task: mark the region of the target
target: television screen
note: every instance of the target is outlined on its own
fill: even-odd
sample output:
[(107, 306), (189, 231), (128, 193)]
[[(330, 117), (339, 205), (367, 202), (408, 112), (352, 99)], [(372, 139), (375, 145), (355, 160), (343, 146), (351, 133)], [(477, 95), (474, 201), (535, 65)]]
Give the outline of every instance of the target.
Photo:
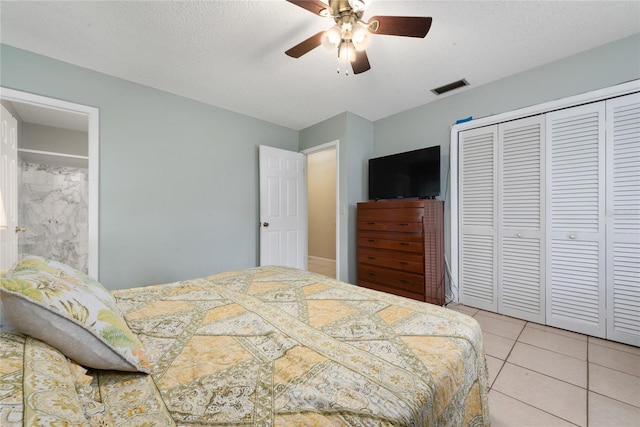
[(440, 194), (440, 146), (435, 146), (402, 153), (369, 159), (369, 200), (408, 198), (434, 198)]

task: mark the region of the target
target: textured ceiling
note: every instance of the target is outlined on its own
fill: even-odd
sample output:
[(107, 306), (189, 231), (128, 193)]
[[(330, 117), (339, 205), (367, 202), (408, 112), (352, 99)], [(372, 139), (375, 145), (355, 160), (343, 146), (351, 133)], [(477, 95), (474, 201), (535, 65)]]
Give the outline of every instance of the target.
[(347, 110), (372, 121), (439, 99), (430, 89), (464, 78), (471, 84), (462, 91), (640, 32), (640, 1), (424, 1), (374, 0), (363, 18), (375, 15), (432, 16), (434, 25), (425, 39), (375, 35), (367, 52), (372, 69), (359, 75), (337, 74), (337, 57), (319, 47), (298, 59), (287, 57), (284, 51), (317, 32), (330, 27), (334, 21), (319, 17), (283, 0), (223, 1), (77, 1), (0, 1), (1, 28), (0, 39), (3, 43), (295, 129), (302, 129)]

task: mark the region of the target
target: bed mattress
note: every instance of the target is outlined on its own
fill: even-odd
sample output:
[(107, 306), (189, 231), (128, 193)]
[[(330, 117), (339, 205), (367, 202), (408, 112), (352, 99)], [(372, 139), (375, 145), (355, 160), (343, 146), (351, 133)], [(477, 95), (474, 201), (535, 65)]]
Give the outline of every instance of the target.
[(61, 412), (49, 395), (51, 387), (39, 377), (52, 370), (67, 378), (69, 391), (90, 425), (188, 425), (416, 426), (469, 426), (490, 425), (487, 401), (488, 378), (480, 326), (472, 318), (449, 309), (362, 288), (308, 272), (282, 267), (259, 267), (185, 281), (112, 292), (128, 324), (144, 345), (151, 367), (151, 374), (91, 370), (77, 374), (77, 365), (64, 357), (43, 370), (30, 360), (54, 360), (55, 349), (29, 337), (6, 333), (0, 334), (2, 357), (0, 397), (0, 422), (9, 422), (8, 418), (48, 419), (48, 412)]

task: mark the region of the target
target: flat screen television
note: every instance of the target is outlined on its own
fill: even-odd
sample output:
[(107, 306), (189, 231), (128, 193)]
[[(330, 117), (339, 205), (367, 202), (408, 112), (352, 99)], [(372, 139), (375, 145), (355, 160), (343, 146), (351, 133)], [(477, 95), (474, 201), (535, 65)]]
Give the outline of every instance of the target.
[(440, 195), (440, 145), (407, 152), (369, 159), (368, 181), (369, 185), (369, 200), (408, 198), (434, 198)]

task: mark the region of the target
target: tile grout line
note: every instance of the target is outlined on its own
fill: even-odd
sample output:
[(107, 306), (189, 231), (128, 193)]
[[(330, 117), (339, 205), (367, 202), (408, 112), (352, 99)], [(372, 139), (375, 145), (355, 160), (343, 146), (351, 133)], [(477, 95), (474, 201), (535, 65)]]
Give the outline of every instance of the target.
[[(572, 358), (578, 360), (583, 360), (586, 362), (587, 359), (582, 359), (569, 354), (559, 352), (555, 350), (545, 347), (541, 347), (541, 346), (524, 341), (519, 341), (520, 335), (518, 337), (518, 342), (543, 350), (551, 352), (560, 355)], [(584, 342), (588, 344), (588, 340), (583, 341), (579, 339), (545, 330), (540, 329), (532, 327), (534, 329), (540, 332), (544, 333), (548, 333), (564, 339), (569, 339), (574, 340), (580, 342)], [(526, 326), (530, 323), (535, 323), (533, 322), (527, 322)], [(524, 333), (524, 327), (522, 331)], [(588, 352), (588, 346), (587, 349)]]
[[(590, 338), (601, 340), (606, 342), (604, 343), (596, 342), (592, 342), (591, 344), (608, 350), (617, 351), (634, 356), (640, 356), (640, 354), (638, 351), (640, 348), (630, 344), (620, 343), (622, 342), (613, 341), (586, 335), (590, 342), (591, 340)], [(614, 346), (606, 345), (606, 343), (613, 344), (617, 344), (624, 347), (626, 348), (619, 348)], [(630, 347), (634, 349), (632, 350), (625, 347)]]
[[(637, 375), (633, 373), (610, 366), (601, 363), (591, 362), (594, 365), (620, 373), (628, 375), (634, 377), (640, 378), (640, 375)], [(636, 354), (617, 349), (611, 349), (610, 347), (602, 346), (599, 345), (594, 343), (589, 343), (589, 346), (593, 345), (596, 346), (623, 353), (628, 354), (633, 356), (637, 356)]]
[[(560, 328), (535, 322), (526, 322), (529, 324), (536, 325), (542, 327), (531, 326), (531, 328), (541, 332), (549, 333), (555, 335), (580, 341), (584, 341), (588, 341), (589, 336), (581, 333), (572, 331), (565, 329)], [(582, 340), (566, 334), (560, 333), (557, 331), (562, 331), (569, 334), (573, 334), (581, 336), (585, 338), (585, 340)]]
[(594, 394), (604, 398), (621, 404), (640, 409), (640, 406), (638, 406), (618, 399), (598, 392), (588, 390), (588, 392), (590, 392)]
[[(510, 349), (494, 381), (494, 383), (497, 381), (498, 377), (506, 365), (508, 363), (555, 380), (581, 389), (581, 387), (571, 383), (544, 373), (510, 362), (509, 359), (517, 343), (520, 342), (524, 344), (531, 345), (527, 343), (519, 341), (519, 340), (525, 329), (530, 322), (526, 321), (520, 332), (514, 341), (514, 343)], [(578, 425), (566, 419), (565, 418), (549, 412), (543, 409), (509, 395), (502, 393), (495, 389), (494, 392), (500, 393), (538, 410), (546, 413), (557, 418), (561, 419), (574, 425)], [(585, 391), (586, 399), (586, 404), (585, 408), (586, 412), (585, 417), (586, 423), (584, 427), (588, 427), (589, 423), (588, 416), (589, 416), (588, 397), (589, 392), (588, 385), (588, 362), (587, 363), (587, 382)], [(549, 351), (558, 354), (562, 354), (555, 351), (532, 345), (534, 347)], [(588, 359), (588, 339), (587, 342), (587, 353), (586, 358)], [(493, 390), (493, 384), (492, 385), (489, 391)], [(582, 360), (577, 358), (573, 358), (577, 360)], [(565, 356), (572, 357), (572, 356), (565, 355)]]
[[(589, 359), (589, 349), (591, 345), (599, 345), (588, 341), (587, 342), (587, 392), (586, 396), (587, 410), (587, 422), (586, 427), (589, 427), (589, 412), (590, 393), (593, 393), (610, 400), (634, 407), (638, 406), (620, 400), (611, 396), (608, 396), (604, 394), (595, 392), (590, 390), (590, 365), (592, 364), (598, 366), (618, 372), (627, 374), (626, 372), (617, 370), (606, 366), (590, 362)], [(605, 347), (604, 345), (600, 347)], [(617, 351), (622, 351), (621, 349)], [(636, 375), (628, 374), (634, 376)]]
[[(500, 369), (496, 375), (495, 378), (490, 387), (489, 390), (490, 392), (493, 388), (493, 384), (497, 381), (498, 377), (506, 364), (509, 357), (514, 348), (517, 343), (520, 336), (524, 330), (528, 322), (526, 320), (525, 323), (522, 328), (506, 356), (504, 360)], [(496, 357), (496, 359), (503, 360), (501, 359), (500, 359)], [(481, 327), (481, 331), (484, 333), (486, 332), (483, 332)], [(485, 359), (486, 357), (486, 351), (485, 353)], [(473, 317), (474, 317), (475, 320), (475, 314)], [(505, 338), (507, 337), (502, 337)], [(491, 356), (494, 357), (496, 356)]]
[[(547, 377), (558, 381), (578, 388), (583, 389), (588, 393), (589, 389), (588, 388), (588, 345), (587, 348), (587, 359), (585, 359), (585, 363), (587, 363), (587, 382), (585, 388), (562, 379), (558, 378), (546, 373), (535, 370), (525, 366), (522, 366), (516, 363), (509, 361), (508, 359), (511, 354), (517, 343), (521, 343), (527, 345), (543, 350), (548, 351), (560, 355), (572, 358), (579, 361), (583, 360), (572, 356), (561, 353), (542, 347), (524, 342), (518, 340), (529, 322), (527, 321), (525, 325), (520, 333), (516, 339), (513, 346), (507, 356), (505, 360), (505, 364), (509, 363), (513, 365)], [(564, 338), (570, 338), (569, 336)]]
[[(585, 340), (559, 333), (551, 326), (528, 321), (524, 321), (524, 324), (509, 349), (504, 359), (494, 356), (490, 356), (502, 362), (494, 380), (490, 385), (489, 390), (511, 398), (531, 407), (568, 422), (575, 426), (576, 424), (559, 416), (549, 412), (495, 389), (494, 386), (501, 374), (507, 363), (569, 385), (585, 391), (585, 427), (591, 426), (590, 413), (590, 394), (592, 393), (606, 399), (636, 408), (640, 407), (605, 394), (590, 390), (591, 384), (590, 371), (591, 365), (634, 377), (640, 377), (639, 375), (604, 364), (605, 362), (597, 363), (590, 359), (590, 349), (600, 348), (609, 351), (622, 353), (631, 356), (637, 356), (635, 352), (622, 348), (615, 348), (592, 340), (591, 336), (580, 334)], [(552, 353), (573, 359), (586, 364), (585, 383), (584, 387), (556, 377), (513, 362), (509, 360), (518, 342)], [(586, 352), (585, 359), (527, 342), (520, 341), (527, 328), (536, 330), (543, 333), (548, 333), (560, 337), (586, 343)], [(485, 313), (483, 310), (477, 309), (472, 315), (459, 311), (474, 318)], [(512, 338), (500, 334), (483, 331), (504, 339), (512, 340)], [(500, 321), (511, 323), (508, 319), (502, 319), (496, 316), (484, 316)], [(543, 326), (543, 329), (536, 326)]]
[[(532, 405), (529, 403), (512, 396), (509, 395), (497, 390), (494, 390), (494, 393), (498, 393), (504, 396), (508, 397), (521, 403), (534, 409), (549, 415), (553, 417), (564, 421), (570, 424), (580, 427), (579, 424), (577, 424), (558, 415), (552, 413), (545, 410)], [(587, 426), (583, 426), (581, 427), (585, 427)]]
[[(499, 372), (497, 373), (495, 378), (494, 383), (496, 382), (500, 373), (504, 368), (508, 362), (507, 362), (513, 350), (518, 342), (518, 341), (528, 322), (525, 321), (525, 323), (522, 328), (518, 335), (514, 341), (514, 342), (506, 356), (502, 365)], [(533, 405), (528, 405), (531, 406)]]
[(530, 322), (526, 321), (525, 322), (525, 323), (520, 331), (518, 335), (514, 341), (514, 343), (510, 350), (505, 359), (505, 363), (506, 363), (513, 350), (518, 342), (520, 342), (519, 340), (523, 333), (525, 329)]
[(586, 358), (584, 359), (577, 357), (564, 353), (559, 352), (551, 349), (534, 344), (523, 341), (518, 341), (519, 343), (533, 347), (537, 349), (543, 350), (548, 352), (567, 357), (580, 361), (582, 361), (587, 362)]
[(586, 427), (589, 427), (590, 422), (589, 417), (590, 412), (589, 408), (590, 396), (589, 398), (590, 390), (590, 364), (589, 360), (590, 346), (591, 344), (589, 339), (587, 337), (587, 349), (586, 360), (587, 364), (586, 381), (586, 388), (587, 386), (586, 393)]
[(580, 386), (570, 382), (563, 379), (558, 378), (546, 373), (538, 371), (529, 367), (525, 366), (509, 361), (505, 361), (505, 364), (508, 363), (514, 366), (530, 371), (543, 376), (557, 381), (577, 388), (583, 390), (588, 391), (588, 388)]

